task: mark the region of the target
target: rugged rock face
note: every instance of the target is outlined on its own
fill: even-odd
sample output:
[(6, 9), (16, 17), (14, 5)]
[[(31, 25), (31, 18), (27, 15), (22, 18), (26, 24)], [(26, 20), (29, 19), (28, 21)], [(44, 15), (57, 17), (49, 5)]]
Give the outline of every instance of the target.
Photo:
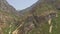
[(13, 6), (9, 5), (9, 3), (5, 0), (0, 0), (0, 10), (13, 14), (18, 14), (19, 15), (17, 11)]
[[(11, 32), (17, 28), (14, 27), (21, 25), (20, 24), (20, 16), (17, 15), (19, 15), (17, 11), (16, 9), (15, 11), (15, 8), (8, 4), (9, 3), (5, 0), (0, 0), (0, 34), (9, 34), (13, 33)], [(19, 22), (19, 25), (18, 24)]]
[[(44, 29), (45, 27), (49, 29), (49, 25), (46, 27), (47, 24), (48, 24), (49, 19), (52, 19), (56, 17), (57, 14), (57, 9), (56, 9), (56, 6), (55, 6), (56, 4), (54, 4), (55, 3), (55, 0), (38, 0), (37, 2), (30, 7), (28, 9), (30, 9), (30, 10), (27, 10), (27, 9), (23, 10), (24, 11), (24, 16), (23, 17), (27, 18), (25, 19), (25, 23), (23, 27), (23, 29), (21, 29), (21, 31), (20, 30), (17, 32), (20, 34), (22, 33), (22, 34), (47, 34), (48, 30), (46, 30)], [(32, 24), (29, 24), (29, 23), (32, 23), (34, 27), (29, 27)], [(26, 28), (30, 30), (24, 30)], [(29, 24), (29, 26), (27, 24)], [(31, 30), (30, 28), (32, 28)], [(45, 31), (47, 31), (45, 32)], [(30, 8), (31, 8), (31, 9)], [(30, 19), (29, 19), (30, 18)], [(27, 25), (27, 26), (26, 25)], [(45, 25), (45, 26), (44, 25)], [(45, 31), (44, 30), (45, 30)], [(27, 32), (26, 32), (27, 31)], [(43, 31), (44, 31), (44, 32)], [(23, 32), (23, 33), (22, 32)], [(49, 33), (48, 33), (49, 34)]]
[[(56, 33), (60, 34), (60, 12), (57, 12), (60, 10), (59, 6), (60, 8), (60, 2), (59, 4), (60, 1), (58, 0), (39, 0), (34, 4), (32, 6), (25, 9), (20, 12), (18, 12), (15, 10), (15, 8), (8, 4), (9, 3), (5, 0), (0, 0), (0, 34), (58, 34)], [(22, 16), (20, 16), (20, 15), (20, 13), (24, 15)], [(18, 17), (17, 15), (18, 15), (19, 15)], [(58, 15), (58, 19), (57, 17)], [(19, 14), (17, 14), (17, 13), (18, 13)], [(53, 28), (53, 29), (52, 30), (52, 28)]]
[[(25, 22), (24, 26), (23, 26), (24, 28), (18, 31), (19, 34), (21, 34), (20, 32), (24, 31), (22, 34), (52, 34), (49, 32), (49, 27), (50, 27), (50, 25), (53, 24), (51, 23), (51, 24), (48, 24), (48, 23), (50, 19), (56, 18), (58, 11), (57, 11), (59, 8), (58, 8), (60, 4), (57, 3), (58, 0), (38, 0), (35, 4), (32, 5), (32, 6), (26, 9), (22, 10), (22, 12), (25, 16), (24, 17), (26, 17), (26, 19), (25, 19), (27, 22)], [(33, 25), (34, 27), (31, 27), (32, 29), (31, 30), (29, 29), (29, 31), (27, 32), (27, 33), (25, 33), (25, 31), (28, 31), (23, 29), (25, 29), (25, 27), (27, 27), (28, 30), (29, 26), (27, 27), (27, 26), (25, 26), (26, 25), (26, 23), (30, 25), (29, 23), (35, 24)], [(31, 19), (32, 21), (27, 21)], [(51, 31), (52, 31), (52, 28), (51, 28)], [(29, 17), (31, 18), (29, 19)], [(30, 8), (32, 8), (30, 9)], [(31, 16), (33, 16), (31, 17)], [(23, 30), (21, 31), (21, 30)], [(28, 33), (28, 32), (30, 32)], [(58, 5), (57, 4), (58, 4)], [(57, 5), (57, 6), (56, 5)], [(26, 11), (26, 12), (25, 12)], [(28, 18), (28, 19), (27, 18)], [(53, 22), (54, 23), (54, 22)], [(18, 28), (19, 29), (19, 28)], [(44, 31), (44, 32), (43, 32)], [(53, 33), (54, 33), (54, 32)]]

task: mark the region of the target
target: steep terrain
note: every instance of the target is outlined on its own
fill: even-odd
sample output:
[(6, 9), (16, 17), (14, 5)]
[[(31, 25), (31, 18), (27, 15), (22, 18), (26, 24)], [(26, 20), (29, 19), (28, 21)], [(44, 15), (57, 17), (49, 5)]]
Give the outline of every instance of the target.
[(20, 15), (14, 7), (9, 4), (6, 0), (0, 0), (0, 10), (7, 12), (11, 14), (14, 14), (18, 16)]
[(20, 11), (21, 12), (17, 12), (17, 10), (15, 10), (15, 8), (10, 5), (9, 4), (6, 0), (0, 0), (0, 34), (60, 34), (60, 0), (39, 0), (34, 4), (32, 6)]
[[(25, 15), (23, 16), (27, 18), (26, 20), (25, 18), (25, 23), (23, 27), (22, 25), (23, 29), (20, 29), (18, 32), (20, 34), (21, 34), (21, 31), (20, 30), (24, 31), (23, 32), (22, 34), (58, 34), (56, 33), (60, 34), (59, 31), (60, 26), (59, 28), (58, 25), (59, 27), (58, 23), (60, 22), (58, 17), (59, 17), (60, 4), (60, 0), (38, 0), (37, 2), (30, 7), (24, 10), (21, 10), (24, 12), (21, 12)], [(28, 23), (29, 25), (29, 26), (27, 25)], [(30, 10), (30, 8), (31, 8), (31, 9)], [(25, 12), (26, 11), (28, 12)], [(30, 23), (31, 24), (29, 24), (29, 23)], [(32, 24), (34, 25), (31, 25)], [(18, 27), (18, 29), (19, 29), (19, 28)]]
[(19, 19), (23, 19), (19, 17), (22, 15), (18, 14), (17, 10), (15, 10), (15, 8), (10, 5), (9, 4), (6, 0), (0, 0), (0, 34), (11, 34), (13, 30), (14, 31), (21, 23), (21, 20)]
[[(8, 34), (11, 28), (11, 33), (14, 29), (14, 28), (18, 26), (18, 23), (20, 25), (19, 19), (18, 16), (14, 15), (15, 14), (10, 14), (6, 12), (0, 10), (0, 33), (2, 34), (3, 31), (3, 34)], [(2, 33), (1, 31), (2, 29)]]

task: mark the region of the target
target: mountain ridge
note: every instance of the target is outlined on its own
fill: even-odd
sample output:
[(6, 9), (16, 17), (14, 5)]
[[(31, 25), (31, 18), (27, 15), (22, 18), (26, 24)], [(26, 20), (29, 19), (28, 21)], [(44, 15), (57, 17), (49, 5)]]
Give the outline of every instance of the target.
[[(60, 2), (59, 4), (60, 1), (58, 0), (38, 0), (36, 3), (29, 7), (25, 9), (20, 12), (17, 12), (17, 10), (9, 4), (8, 3), (6, 0), (0, 0), (0, 30), (1, 28), (0, 33), (3, 34), (58, 34), (56, 33), (60, 34), (60, 30), (59, 32), (60, 26)], [(53, 28), (53, 29), (52, 30), (52, 28)]]

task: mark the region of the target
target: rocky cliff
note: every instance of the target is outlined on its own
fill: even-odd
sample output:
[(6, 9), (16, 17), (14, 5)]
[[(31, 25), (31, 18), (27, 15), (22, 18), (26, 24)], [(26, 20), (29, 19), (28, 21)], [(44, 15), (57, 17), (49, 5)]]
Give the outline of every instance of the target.
[[(0, 0), (0, 34), (60, 34), (60, 0), (38, 0), (36, 3), (29, 7), (25, 9), (20, 11), (21, 12), (17, 12), (17, 10), (14, 10), (16, 9), (9, 4), (8, 3), (6, 0)], [(21, 15), (20, 16), (20, 14), (21, 14)], [(17, 17), (17, 15), (18, 15), (18, 16)], [(23, 16), (22, 17), (22, 15), (23, 15)]]
[(0, 0), (0, 10), (13, 14), (19, 15), (21, 14), (18, 14), (17, 10), (12, 6), (5, 0)]
[(6, 0), (0, 0), (0, 34), (11, 34), (11, 32), (15, 30), (19, 23), (20, 26), (20, 16), (17, 15), (19, 15), (17, 11), (18, 10), (14, 10), (16, 9), (10, 5)]
[[(38, 0), (37, 2), (30, 7), (28, 7), (27, 9), (22, 10), (22, 12), (24, 14), (24, 18), (27, 18), (25, 19), (24, 24), (23, 26), (21, 26), (21, 29), (20, 28), (18, 28), (19, 29), (18, 34), (57, 34), (57, 32), (59, 32), (59, 30), (58, 30), (60, 27), (58, 27), (59, 26), (58, 24), (60, 21), (58, 22), (57, 20), (59, 20), (60, 3), (59, 3), (60, 1), (59, 0)], [(33, 25), (31, 25), (32, 23)], [(57, 31), (55, 32), (55, 30)], [(17, 31), (17, 30), (14, 30)], [(29, 23), (31, 23), (29, 24)], [(31, 9), (30, 9), (31, 8)], [(26, 11), (26, 12), (25, 11)], [(58, 17), (58, 18), (57, 18)], [(22, 31), (21, 31), (22, 30)], [(59, 34), (59, 33), (58, 34)]]

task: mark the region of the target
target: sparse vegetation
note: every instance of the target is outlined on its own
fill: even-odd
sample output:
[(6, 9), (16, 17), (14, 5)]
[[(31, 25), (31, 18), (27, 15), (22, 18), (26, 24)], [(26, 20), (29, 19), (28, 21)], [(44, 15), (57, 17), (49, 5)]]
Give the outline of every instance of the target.
[[(60, 1), (59, 0), (56, 0), (56, 2), (55, 1), (53, 2), (52, 0), (49, 1), (49, 0), (45, 0), (45, 1), (43, 0), (43, 2), (41, 1), (41, 3), (40, 2), (36, 2), (34, 5), (32, 5), (32, 8), (31, 7), (28, 8), (28, 9), (22, 10), (23, 11), (22, 13), (23, 13), (23, 16), (22, 15), (19, 15), (19, 12), (16, 12), (14, 9), (12, 9), (13, 12), (11, 12), (10, 11), (9, 12), (6, 10), (6, 11), (0, 10), (0, 32), (1, 34), (12, 34), (12, 32), (14, 32), (15, 30), (17, 30), (17, 34), (60, 34), (60, 8), (58, 8), (60, 5), (59, 3)], [(50, 24), (48, 23), (49, 19), (52, 19)], [(50, 27), (52, 25), (52, 29), (51, 29), (51, 32), (49, 32)], [(11, 10), (11, 8), (9, 10)], [(29, 8), (31, 8), (30, 10)], [(26, 11), (25, 13), (24, 11)], [(16, 13), (18, 13), (17, 15)], [(40, 0), (37, 0), (40, 1)], [(57, 18), (56, 15), (57, 15)], [(8, 5), (8, 6), (10, 6)], [(1, 6), (0, 6), (2, 8)], [(35, 6), (34, 5), (35, 5)], [(58, 6), (57, 5), (58, 5)], [(11, 6), (10, 7), (11, 7)], [(12, 7), (13, 8), (13, 7)], [(5, 10), (5, 9), (4, 9)], [(29, 10), (28, 9), (29, 9)], [(13, 11), (14, 10), (14, 11)], [(14, 12), (15, 11), (15, 12)], [(14, 12), (14, 13), (13, 12)]]

